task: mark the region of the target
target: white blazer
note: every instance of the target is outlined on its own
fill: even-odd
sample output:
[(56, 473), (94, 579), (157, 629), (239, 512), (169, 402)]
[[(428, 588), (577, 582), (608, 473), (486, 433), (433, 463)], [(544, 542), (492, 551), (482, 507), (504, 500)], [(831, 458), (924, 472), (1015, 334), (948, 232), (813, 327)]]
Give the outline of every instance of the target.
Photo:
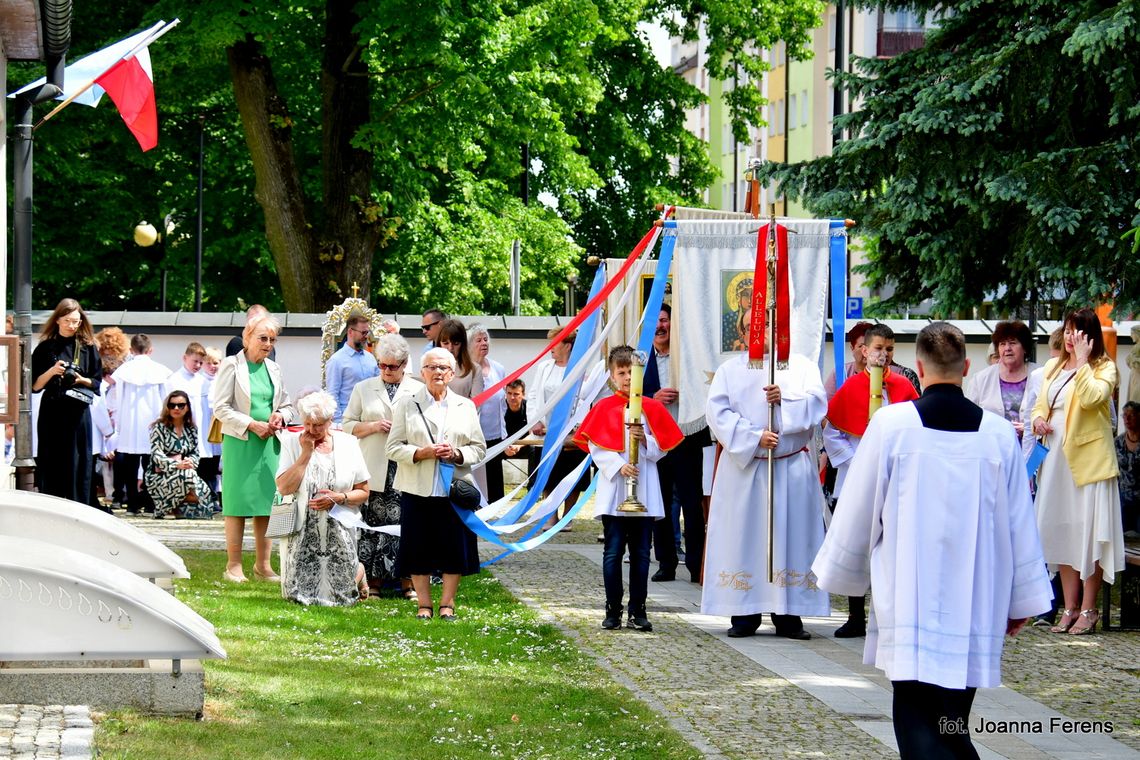
[[(964, 394), (966, 398), (986, 410), (1005, 418), (1005, 411), (1001, 396), (999, 371), (1000, 363), (988, 366), (980, 371), (970, 379)], [(1027, 376), (1039, 366), (1032, 362), (1026, 362)], [(1022, 418), (1021, 422), (1029, 422)]]
[(437, 459), (427, 459), (414, 463), (413, 458), (417, 448), (445, 441), (460, 449), (464, 463), (455, 466), (455, 476), (474, 482), (470, 474), (470, 467), (485, 458), (486, 446), (476, 409), (472, 401), (451, 390), (446, 394), (446, 413), (443, 430), (434, 429), (429, 432), (420, 409), (427, 410), (433, 400), (426, 386), (400, 400), (393, 411), (392, 424), (387, 443), (387, 456), (399, 463), (393, 486), (396, 490), (418, 496), (431, 496), (437, 479)]
[[(409, 373), (405, 373), (394, 397), (390, 401), (382, 378), (378, 376), (361, 381), (355, 386), (343, 415), (343, 430), (352, 435), (358, 423), (393, 419), (393, 410), (402, 398), (411, 396), (424, 385)], [(380, 492), (384, 491), (387, 475), (389, 458), (387, 453), (388, 433), (379, 431), (357, 439), (370, 474), (370, 490)]]
[[(251, 404), (249, 371), (245, 353), (241, 352), (221, 361), (211, 392), (213, 401), (213, 416), (221, 421), (223, 434), (232, 436), (241, 440), (248, 440), (247, 430), (253, 419), (249, 414)], [(264, 359), (274, 391), (272, 411), (282, 414), (286, 423), (291, 422), (294, 416), (292, 405), (285, 390), (280, 366), (270, 359)]]

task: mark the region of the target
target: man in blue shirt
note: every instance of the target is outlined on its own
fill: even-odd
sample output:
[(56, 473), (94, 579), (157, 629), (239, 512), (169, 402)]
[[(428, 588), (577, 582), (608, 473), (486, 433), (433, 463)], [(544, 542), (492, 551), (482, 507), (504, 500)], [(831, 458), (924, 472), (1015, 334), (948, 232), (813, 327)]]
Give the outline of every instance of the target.
[(380, 374), (376, 358), (366, 350), (370, 333), (369, 320), (361, 315), (348, 320), (346, 342), (329, 359), (325, 368), (325, 389), (337, 400), (337, 409), (333, 420), (339, 424), (356, 383)]

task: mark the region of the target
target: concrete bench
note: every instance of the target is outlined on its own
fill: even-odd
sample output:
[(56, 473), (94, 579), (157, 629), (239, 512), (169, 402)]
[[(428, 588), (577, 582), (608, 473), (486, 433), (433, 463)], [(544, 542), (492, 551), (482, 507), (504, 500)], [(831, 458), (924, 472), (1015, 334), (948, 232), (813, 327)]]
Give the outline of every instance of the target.
[(226, 657), (212, 624), (161, 588), (134, 573), (90, 555), (52, 543), (22, 537), (0, 536), (0, 662), (0, 703), (89, 704), (102, 710), (130, 706), (144, 711), (174, 714), (201, 714), (204, 697), (204, 676), (198, 659)]
[(62, 498), (26, 491), (0, 490), (0, 535), (48, 542), (87, 554), (145, 578), (189, 578), (183, 559), (144, 531), (107, 513)]

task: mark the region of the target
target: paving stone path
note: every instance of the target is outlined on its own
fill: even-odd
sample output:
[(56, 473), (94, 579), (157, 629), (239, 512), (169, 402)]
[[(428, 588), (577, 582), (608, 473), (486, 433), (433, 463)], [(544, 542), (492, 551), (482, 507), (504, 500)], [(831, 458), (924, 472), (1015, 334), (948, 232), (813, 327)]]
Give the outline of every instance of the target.
[[(879, 671), (862, 664), (862, 640), (837, 640), (832, 635), (844, 616), (805, 619), (812, 641), (794, 642), (774, 637), (769, 624), (753, 639), (727, 639), (728, 619), (699, 615), (700, 587), (686, 582), (651, 583), (648, 613), (655, 629), (652, 633), (601, 630), (604, 596), (601, 581), (601, 547), (573, 535), (571, 544), (553, 544), (497, 564), (493, 571), (516, 595), (545, 614), (636, 694), (667, 717), (703, 756), (712, 758), (795, 757), (897, 757), (891, 721), (891, 687)], [(1027, 630), (1009, 643), (1004, 678), (1011, 687), (978, 691), (971, 723), (972, 736), (982, 758), (1140, 758), (1140, 674), (1137, 670), (1140, 636), (1130, 632), (1087, 637), (1056, 636), (1038, 628)]]
[(93, 726), (88, 708), (84, 706), (39, 706), (0, 704), (0, 758), (7, 760), (70, 760), (92, 757)]

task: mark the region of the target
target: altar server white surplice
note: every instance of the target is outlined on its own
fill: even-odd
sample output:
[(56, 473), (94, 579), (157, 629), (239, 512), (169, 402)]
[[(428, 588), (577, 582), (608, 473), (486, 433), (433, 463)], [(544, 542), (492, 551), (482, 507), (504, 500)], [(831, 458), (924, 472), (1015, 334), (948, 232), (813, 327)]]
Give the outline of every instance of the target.
[(1013, 429), (1006, 420), (987, 411), (977, 432), (954, 432), (924, 427), (914, 403), (886, 406), (875, 415), (857, 451), (825, 541), (813, 566), (821, 589), (853, 597), (872, 589), (873, 608), (867, 631), (863, 662), (879, 667), (893, 681), (915, 680), (952, 689), (1000, 686), (1000, 660), (1008, 619), (1028, 618), (1050, 609), (1051, 593), (1035, 521), (1024, 464)]
[(747, 355), (738, 354), (719, 367), (711, 384), (706, 410), (711, 433), (723, 448), (713, 481), (701, 612), (716, 615), (745, 615), (759, 613), (829, 616), (829, 596), (818, 589), (809, 567), (823, 540), (823, 495), (810, 452), (812, 434), (826, 413), (827, 400), (818, 368), (810, 360), (792, 353), (787, 369), (775, 371), (782, 397), (775, 420), (780, 440), (775, 452), (774, 583), (767, 583), (767, 455), (759, 445), (762, 431), (767, 428), (768, 406), (764, 390), (769, 370), (749, 368)]

